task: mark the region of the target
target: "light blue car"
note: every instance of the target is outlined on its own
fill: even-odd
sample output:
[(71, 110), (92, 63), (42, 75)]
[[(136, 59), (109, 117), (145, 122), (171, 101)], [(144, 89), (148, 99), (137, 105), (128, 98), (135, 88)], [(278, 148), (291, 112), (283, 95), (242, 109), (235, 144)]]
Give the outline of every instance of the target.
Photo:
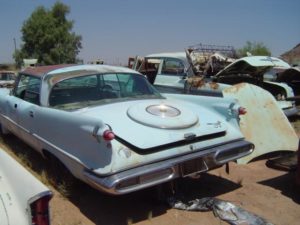
[(246, 112), (234, 99), (171, 94), (160, 94), (147, 80), (142, 74), (128, 68), (103, 65), (58, 65), (32, 68), (27, 69), (19, 73), (15, 86), (12, 91), (6, 89), (0, 90), (0, 120), (3, 133), (13, 133), (46, 157), (58, 160), (76, 177), (101, 191), (115, 195), (128, 193), (170, 181), (176, 178), (190, 176), (216, 168), (230, 161), (234, 161), (251, 153), (254, 148), (253, 144), (245, 140), (239, 126), (240, 116)]

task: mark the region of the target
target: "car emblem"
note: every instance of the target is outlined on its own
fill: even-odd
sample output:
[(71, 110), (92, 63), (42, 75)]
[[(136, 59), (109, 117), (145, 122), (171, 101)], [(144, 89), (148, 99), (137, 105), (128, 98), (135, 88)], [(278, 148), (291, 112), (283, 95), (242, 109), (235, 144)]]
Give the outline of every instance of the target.
[(213, 128), (221, 128), (222, 126), (221, 122), (219, 121), (218, 121), (214, 123), (207, 123), (207, 125), (211, 125), (215, 127)]

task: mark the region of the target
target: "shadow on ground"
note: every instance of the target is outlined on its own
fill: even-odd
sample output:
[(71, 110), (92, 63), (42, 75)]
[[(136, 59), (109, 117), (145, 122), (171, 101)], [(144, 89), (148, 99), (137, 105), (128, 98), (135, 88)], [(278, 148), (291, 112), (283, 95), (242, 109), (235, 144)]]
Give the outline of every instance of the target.
[(268, 186), (278, 190), (281, 191), (282, 195), (284, 195), (289, 198), (293, 200), (295, 203), (300, 204), (300, 191), (295, 182), (295, 176), (296, 178), (295, 170), (294, 172), (290, 172), (280, 176), (270, 179), (258, 182), (260, 184)]

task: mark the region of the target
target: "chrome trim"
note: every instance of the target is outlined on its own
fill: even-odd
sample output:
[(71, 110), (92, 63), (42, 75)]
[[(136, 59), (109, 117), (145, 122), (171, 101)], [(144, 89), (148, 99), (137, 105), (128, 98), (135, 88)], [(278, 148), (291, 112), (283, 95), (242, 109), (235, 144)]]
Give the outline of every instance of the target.
[[(220, 145), (204, 150), (191, 153), (177, 157), (134, 168), (107, 176), (101, 176), (93, 171), (91, 170), (85, 170), (83, 174), (87, 183), (99, 190), (114, 195), (119, 195), (128, 193), (169, 181), (182, 176), (180, 168), (183, 162), (196, 159), (203, 160), (208, 169), (199, 172), (203, 172), (220, 166), (230, 161), (232, 161), (250, 154), (254, 149), (254, 145), (248, 141), (242, 140), (234, 142)], [(159, 177), (159, 179), (147, 181), (130, 186), (126, 188), (118, 189), (118, 186), (123, 182), (133, 179), (138, 179), (142, 176), (150, 175), (156, 173), (162, 172), (169, 169), (172, 172), (164, 177)], [(217, 158), (220, 154), (224, 154), (226, 157), (226, 153), (228, 153), (228, 157), (222, 158), (222, 160), (218, 162)]]
[[(37, 200), (44, 197), (49, 196), (51, 200), (52, 196), (53, 198), (53, 192), (49, 190), (41, 192), (40, 193), (30, 198), (27, 202), (27, 205), (28, 219), (30, 225), (32, 222), (32, 216), (31, 207), (30, 205)], [(49, 205), (48, 206), (48, 211), (50, 215)], [(50, 217), (49, 215), (49, 219), (50, 221)]]
[(49, 190), (45, 191), (44, 191), (30, 198), (28, 201), (29, 204), (28, 205), (32, 204), (34, 202), (39, 199), (44, 197), (49, 196), (52, 198), (53, 196), (53, 192)]
[(148, 105), (150, 106), (146, 107), (146, 111), (151, 114), (157, 116), (164, 118), (167, 117), (175, 117), (180, 115), (181, 113), (181, 111), (175, 107), (164, 104), (157, 104), (155, 105)]

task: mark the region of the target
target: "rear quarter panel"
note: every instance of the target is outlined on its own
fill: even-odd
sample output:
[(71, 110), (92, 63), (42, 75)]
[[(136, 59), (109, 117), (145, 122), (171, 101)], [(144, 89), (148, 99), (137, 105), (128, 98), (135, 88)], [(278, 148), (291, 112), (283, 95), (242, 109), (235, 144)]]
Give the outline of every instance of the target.
[[(112, 157), (112, 150), (107, 147), (107, 143), (101, 139), (101, 135), (104, 130), (109, 128), (102, 122), (101, 118), (86, 117), (75, 113), (44, 107), (37, 107), (34, 113), (34, 123), (35, 125), (32, 136), (33, 134), (41, 143), (42, 148), (49, 151), (64, 163), (75, 176), (80, 176), (83, 167), (90, 169), (102, 168), (107, 166), (111, 163)], [(98, 126), (98, 139), (94, 136), (94, 131)]]

